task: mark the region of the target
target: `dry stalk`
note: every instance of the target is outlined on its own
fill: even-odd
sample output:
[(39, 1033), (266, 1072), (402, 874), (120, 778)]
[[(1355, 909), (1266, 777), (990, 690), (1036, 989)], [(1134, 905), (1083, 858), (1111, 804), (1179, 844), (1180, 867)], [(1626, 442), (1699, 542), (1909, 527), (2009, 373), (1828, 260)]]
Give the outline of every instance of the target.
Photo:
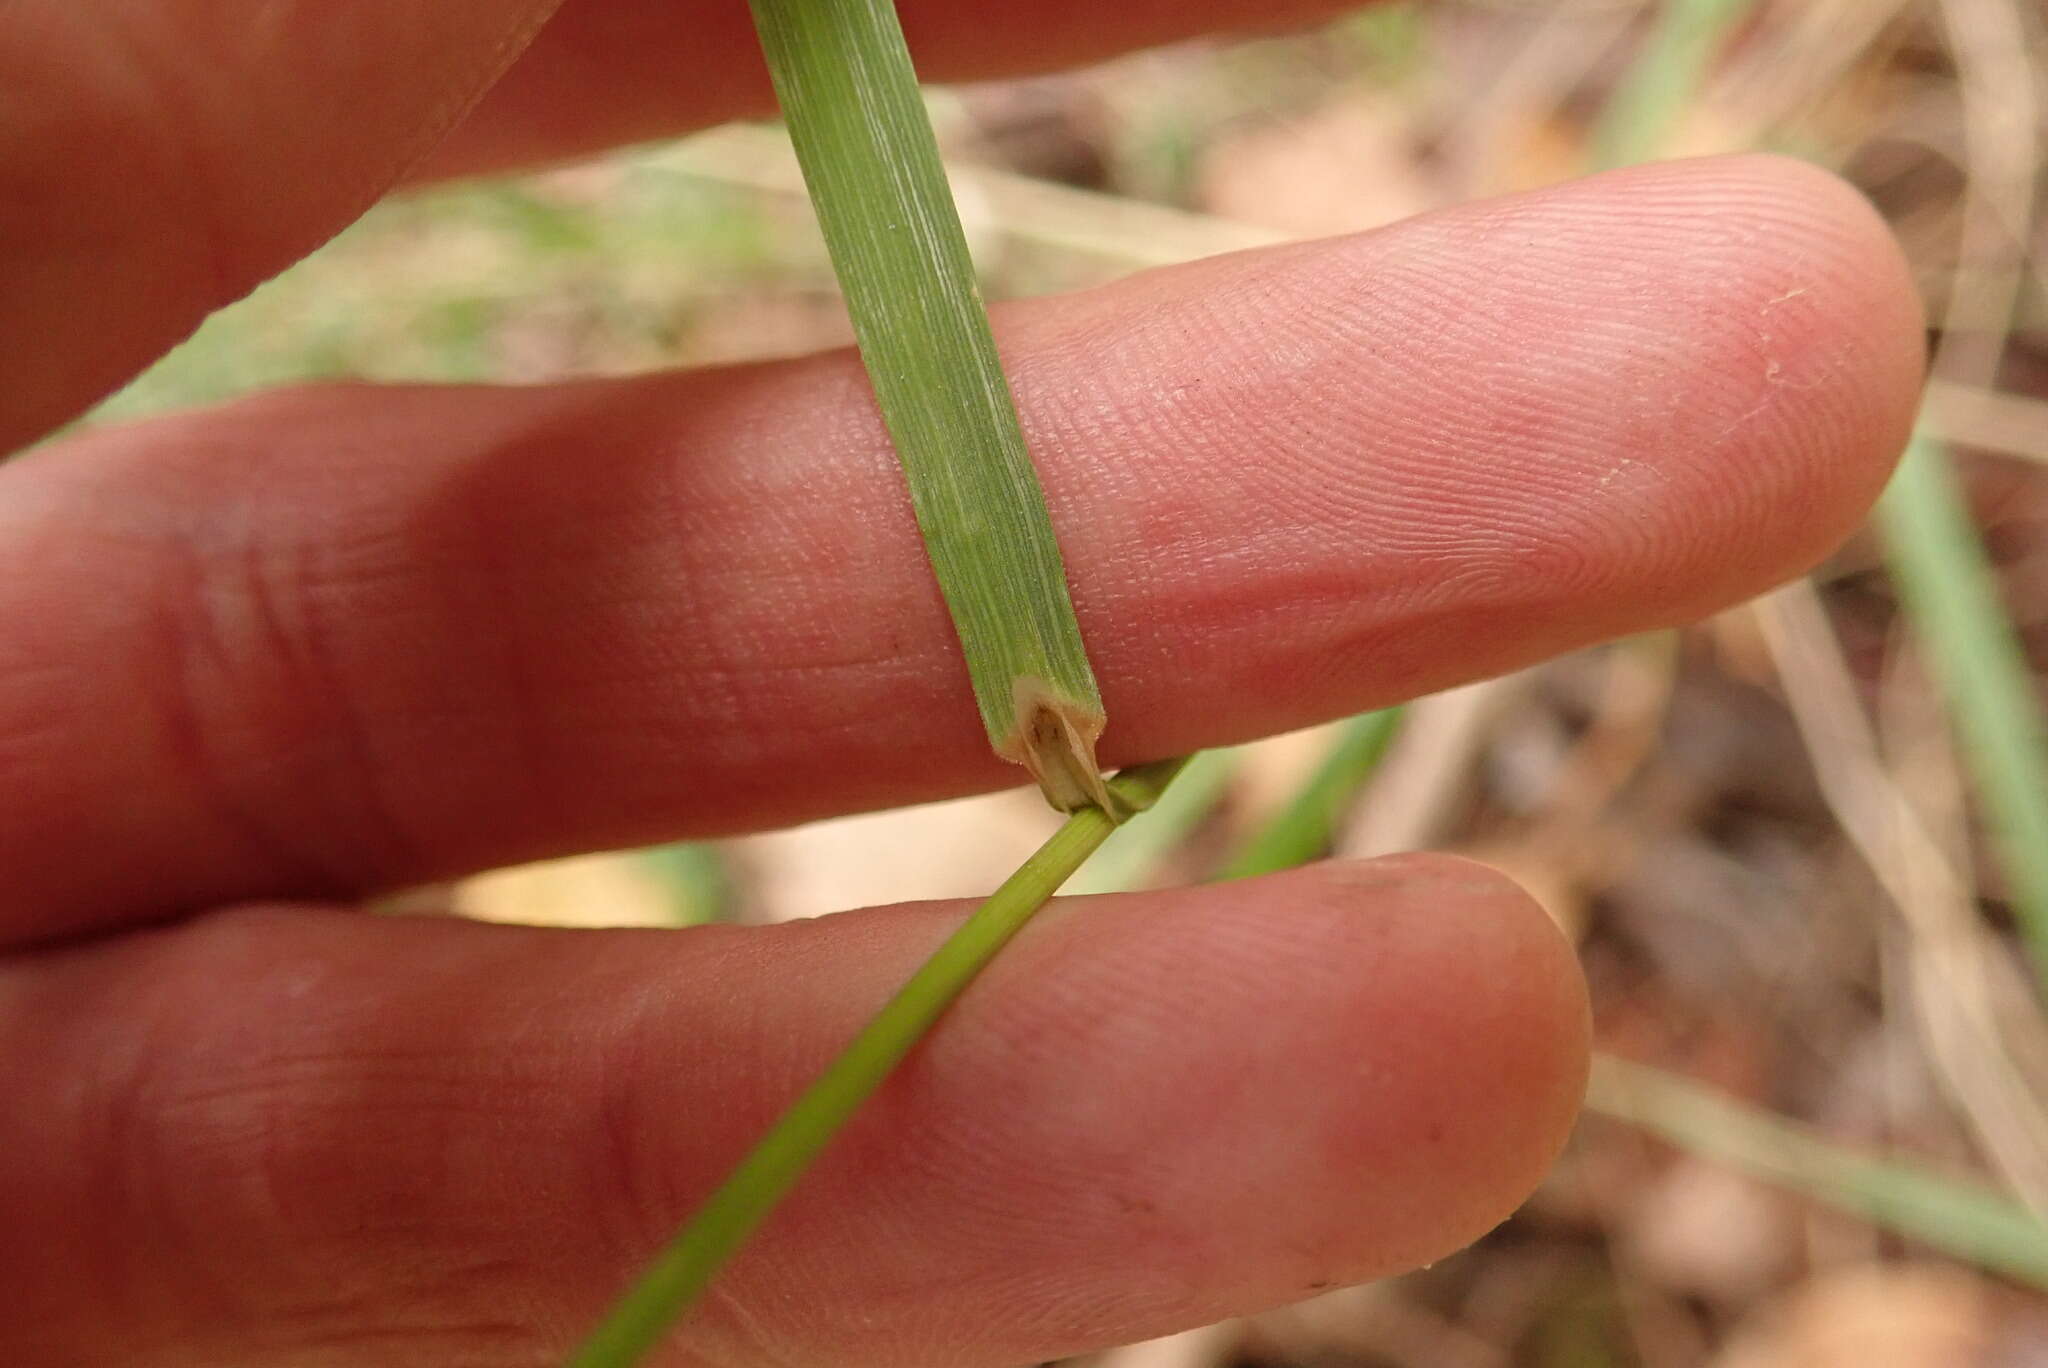
[(2000, 1012), (1995, 1003), (2029, 1000), (2013, 981), (2016, 970), (1976, 915), (1971, 884), (1946, 855), (1914, 804), (1886, 770), (1845, 661), (1811, 583), (1799, 581), (1758, 602), (1753, 608), (1828, 807), (1887, 895), (1912, 948), (1911, 1001), (1933, 1068), (1996, 1172), (2036, 1213), (2048, 1212), (2048, 1106), (2034, 1091), (2024, 1059), (2048, 1061), (2048, 1033), (2032, 1011)]

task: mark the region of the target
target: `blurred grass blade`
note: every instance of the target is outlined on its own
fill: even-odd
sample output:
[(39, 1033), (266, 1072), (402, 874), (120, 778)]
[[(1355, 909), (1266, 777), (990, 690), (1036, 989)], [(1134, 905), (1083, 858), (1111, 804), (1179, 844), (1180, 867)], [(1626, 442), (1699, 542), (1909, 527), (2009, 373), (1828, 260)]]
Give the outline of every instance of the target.
[(1943, 445), (1923, 432), (1917, 435), (1878, 506), (1877, 516), (1907, 621), (1925, 648), (1926, 663), (1943, 692), (2010, 886), (2011, 903), (2040, 981), (2048, 985), (2048, 744), (2029, 666), (2000, 599), (1996, 581)]
[[(702, 1292), (716, 1272), (781, 1199), (852, 1114), (868, 1098), (970, 982), (1117, 827), (1103, 808), (1091, 806), (1069, 816), (1056, 833), (951, 935), (786, 1112), (707, 1201), (573, 1358), (571, 1368), (622, 1368), (640, 1361)], [(1120, 809), (1135, 813), (1153, 805), (1185, 762), (1175, 759), (1125, 771), (1109, 782)]]
[(1220, 880), (1244, 878), (1291, 868), (1318, 857), (1330, 848), (1337, 824), (1357, 793), (1377, 769), (1399, 727), (1402, 708), (1390, 707), (1358, 716), (1345, 723), (1339, 737), (1309, 780), (1268, 824), (1253, 836), (1217, 876)]
[(1755, 4), (1755, 0), (1662, 0), (1650, 35), (1605, 105), (1593, 135), (1592, 159), (1599, 170), (1645, 162), (1661, 154), (1682, 120), (1715, 56)]
[(1148, 812), (1144, 821), (1121, 828), (1065, 889), (1070, 895), (1126, 891), (1141, 886), (1204, 819), (1214, 811), (1239, 768), (1240, 752), (1234, 747), (1197, 752), (1188, 761), (1172, 785)]
[(1824, 1140), (1799, 1127), (1667, 1072), (1607, 1056), (1597, 1057), (1586, 1100), (1589, 1109), (1644, 1128), (1694, 1154), (1720, 1162), (1750, 1176), (1804, 1194), (1981, 1267), (2048, 1290), (2048, 1225), (1992, 1190), (1894, 1160), (1877, 1159)]
[(649, 848), (640, 856), (670, 896), (671, 924), (681, 927), (724, 921), (733, 898), (733, 884), (719, 849), (711, 843), (685, 841)]
[(1063, 563), (994, 342), (907, 49), (890, 0), (751, 0), (755, 23), (881, 412), (904, 467), (919, 526), (966, 657), (977, 701), (994, 751), (1030, 770), (1056, 809), (1109, 802), (1094, 755), (1106, 719), (1066, 586)]

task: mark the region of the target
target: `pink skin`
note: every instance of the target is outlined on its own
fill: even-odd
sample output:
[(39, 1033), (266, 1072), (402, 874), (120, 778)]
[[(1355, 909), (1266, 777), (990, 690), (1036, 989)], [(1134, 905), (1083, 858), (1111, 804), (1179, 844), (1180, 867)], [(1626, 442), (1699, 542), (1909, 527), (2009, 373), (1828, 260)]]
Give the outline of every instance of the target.
[[(319, 388), (65, 440), (0, 467), (0, 940), (0, 1068), (16, 1081), (0, 1147), (0, 1258), (24, 1299), (0, 1327), (5, 1363), (544, 1364), (963, 908), (884, 908), (766, 932), (572, 933), (374, 919), (304, 903), (546, 853), (762, 825), (998, 785), (855, 361), (834, 354), (768, 365), (537, 390)], [(1766, 158), (1652, 167), (1441, 214), (1361, 237), (1233, 257), (1002, 310), (998, 320), (1112, 711), (1111, 758), (1139, 759), (1290, 727), (1712, 610), (1811, 566), (1862, 516), (1904, 438), (1919, 376), (1918, 314), (1896, 249), (1864, 204), (1821, 173)], [(1583, 1079), (1585, 1000), (1569, 951), (1526, 897), (1474, 865), (1424, 856), (1056, 907), (975, 988), (746, 1255), (676, 1347), (675, 1362), (1002, 1365), (1138, 1337), (1408, 1266), (1459, 1247), (1511, 1211), (1561, 1143)], [(0, 268), (6, 433), (23, 440), (77, 410), (220, 303), (333, 231), (435, 145), (514, 58), (547, 4), (279, 4), (252, 25), (196, 0), (22, 1), (0, 28)], [(748, 82), (666, 83), (627, 35), (673, 8), (575, 3), (431, 164), (437, 171), (562, 153), (754, 101)], [(1034, 66), (1202, 25), (1245, 22), (1249, 6), (1121, 6), (1115, 32), (1062, 3), (1040, 13)], [(943, 70), (984, 72), (1003, 39), (933, 3), (909, 10)], [(716, 10), (698, 48), (724, 72), (744, 21)], [(610, 107), (577, 75), (617, 58)]]
[[(873, 910), (761, 931), (574, 933), (367, 919), (319, 909), (237, 912), (19, 960), (0, 972), (0, 1046), (15, 1066), (9, 1162), (0, 1178), (16, 1313), (0, 1331), (8, 1363), (547, 1363), (966, 908), (936, 904)], [(1014, 1364), (1201, 1323), (1440, 1257), (1484, 1232), (1521, 1200), (1564, 1138), (1583, 1082), (1586, 1008), (1569, 948), (1525, 897), (1491, 870), (1420, 855), (1185, 893), (1074, 900), (1020, 938), (843, 1138), (739, 1261), (684, 1341), (706, 1363)]]

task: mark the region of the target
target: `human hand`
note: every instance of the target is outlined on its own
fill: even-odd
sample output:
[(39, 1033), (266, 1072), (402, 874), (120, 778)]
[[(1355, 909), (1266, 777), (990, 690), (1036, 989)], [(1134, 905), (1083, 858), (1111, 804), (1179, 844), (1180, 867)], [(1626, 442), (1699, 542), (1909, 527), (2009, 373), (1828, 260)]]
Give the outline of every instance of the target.
[[(361, 893), (552, 853), (751, 828), (1014, 782), (986, 753), (955, 646), (856, 360), (839, 354), (701, 373), (527, 389), (320, 387), (54, 442), (0, 470), (0, 1057), (11, 1086), (0, 1173), (7, 1364), (550, 1364), (771, 1118), (962, 914), (957, 904), (883, 909), (770, 929), (587, 933), (358, 916), (339, 904)], [(1306, 724), (1712, 610), (1805, 569), (1861, 517), (1902, 442), (1918, 390), (1917, 309), (1895, 248), (1864, 204), (1818, 172), (1766, 159), (1659, 166), (1445, 213), (1365, 236), (1215, 260), (996, 313), (1113, 722), (1105, 758), (1134, 761)], [(1002, 1365), (1159, 1333), (1434, 1259), (1498, 1222), (1534, 1184), (1570, 1125), (1587, 1048), (1583, 993), (1568, 949), (1526, 897), (1476, 865), (1422, 855), (1052, 908), (992, 968), (812, 1173), (679, 1337), (679, 1362)], [(405, 177), (554, 156), (766, 107), (743, 6), (576, 0), (445, 141), (547, 13), (549, 3), (21, 1), (0, 17), (0, 274), (7, 444), (46, 432)], [(1077, 59), (1196, 28), (1312, 17), (1316, 3), (959, 6), (915, 0), (905, 20), (935, 78)]]

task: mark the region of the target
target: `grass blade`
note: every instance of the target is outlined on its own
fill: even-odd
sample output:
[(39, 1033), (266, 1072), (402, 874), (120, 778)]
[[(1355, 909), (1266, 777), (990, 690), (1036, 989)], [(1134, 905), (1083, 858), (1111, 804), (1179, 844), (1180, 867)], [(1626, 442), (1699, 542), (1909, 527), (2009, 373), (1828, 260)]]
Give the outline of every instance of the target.
[[(880, 1085), (975, 976), (1117, 827), (1103, 808), (1090, 806), (1069, 816), (1056, 833), (950, 936), (786, 1112), (705, 1203), (571, 1360), (572, 1368), (621, 1368), (639, 1362), (702, 1292), (714, 1274), (781, 1199), (852, 1114)], [(1125, 771), (1109, 782), (1118, 805), (1134, 813), (1153, 805), (1185, 761), (1173, 760)]]
[(1877, 520), (1887, 544), (1889, 566), (1907, 618), (1944, 695), (2010, 885), (2012, 905), (2041, 983), (2048, 984), (2048, 749), (2030, 670), (1999, 597), (1996, 581), (1942, 444), (1923, 433), (1915, 438), (1878, 507)]
[(882, 414), (903, 465), (927, 550), (964, 650), (974, 690), (993, 750), (1029, 769), (1057, 809), (1109, 802), (1094, 755), (1106, 719), (1066, 586), (1063, 563), (994, 342), (907, 49), (890, 0), (751, 0), (757, 30)]
[(1189, 834), (1214, 811), (1238, 771), (1240, 753), (1235, 747), (1198, 752), (1191, 757), (1170, 788), (1148, 812), (1144, 821), (1121, 828), (1065, 889), (1070, 895), (1127, 891), (1141, 885)]
[(1683, 118), (1715, 55), (1755, 4), (1755, 0), (1664, 0), (1647, 41), (1603, 109), (1593, 137), (1592, 163), (1601, 170), (1630, 165), (1658, 157)]
[(1667, 1072), (1607, 1056), (1597, 1057), (1588, 1092), (1588, 1108), (1650, 1131), (1689, 1152), (1720, 1162), (1750, 1176), (1807, 1195), (1971, 1263), (2048, 1290), (2048, 1225), (1988, 1188), (1941, 1176), (1913, 1165), (1871, 1157), (1824, 1140), (1795, 1125)]
[(674, 926), (689, 926), (725, 920), (734, 892), (730, 874), (716, 845), (703, 842), (678, 842), (647, 849), (641, 857), (664, 885), (671, 897), (671, 919)]
[(1288, 803), (1260, 832), (1253, 836), (1217, 876), (1220, 880), (1243, 878), (1294, 867), (1327, 851), (1337, 824), (1352, 799), (1377, 768), (1398, 729), (1403, 710), (1397, 706), (1360, 715), (1348, 721), (1318, 769)]

